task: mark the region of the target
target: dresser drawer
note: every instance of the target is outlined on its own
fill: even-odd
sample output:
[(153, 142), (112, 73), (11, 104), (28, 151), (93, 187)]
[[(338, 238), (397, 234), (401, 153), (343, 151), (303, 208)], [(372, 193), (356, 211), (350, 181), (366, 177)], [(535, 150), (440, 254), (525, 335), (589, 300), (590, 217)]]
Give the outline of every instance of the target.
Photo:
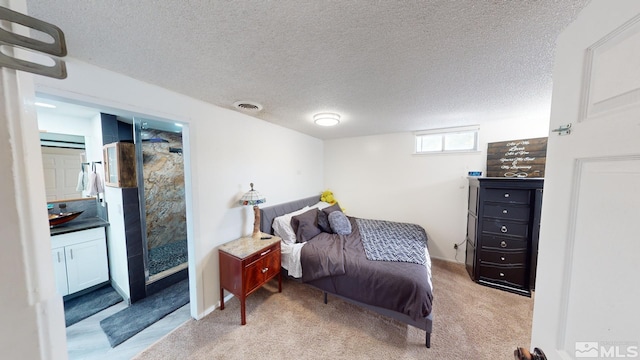
[[(245, 285), (245, 293), (250, 293), (255, 289), (262, 285), (271, 277), (278, 274), (280, 270), (280, 249), (272, 250), (263, 256), (262, 256), (255, 261), (247, 265), (245, 271), (246, 282)], [(265, 254), (266, 251), (260, 252)]]
[(259, 252), (257, 252), (248, 257), (245, 261), (246, 264), (250, 264), (263, 257), (275, 251), (280, 249), (280, 243), (278, 242), (267, 248), (263, 249)]
[(494, 202), (512, 203), (525, 204), (529, 204), (531, 196), (529, 190), (515, 189), (493, 189), (489, 188), (491, 189), (486, 189), (485, 201)]
[(517, 266), (509, 267), (494, 265), (480, 264), (479, 274), (480, 280), (483, 280), (510, 286), (514, 286), (524, 288), (527, 280), (528, 274), (525, 266)]
[(528, 237), (529, 227), (528, 223), (519, 223), (506, 221), (498, 219), (497, 220), (489, 219), (484, 218), (483, 221), (483, 233), (490, 233), (504, 235), (524, 237)]
[(490, 263), (500, 265), (525, 265), (527, 260), (527, 253), (525, 250), (519, 251), (495, 251), (482, 249), (484, 250), (480, 251), (479, 260), (482, 263)]
[(498, 236), (484, 235), (481, 239), (481, 247), (484, 251), (485, 249), (502, 251), (507, 250), (527, 250), (528, 243), (526, 239), (511, 238)]
[(527, 206), (515, 206), (508, 204), (484, 204), (484, 216), (487, 217), (504, 219), (515, 220), (519, 220), (528, 221), (530, 214), (530, 208)]

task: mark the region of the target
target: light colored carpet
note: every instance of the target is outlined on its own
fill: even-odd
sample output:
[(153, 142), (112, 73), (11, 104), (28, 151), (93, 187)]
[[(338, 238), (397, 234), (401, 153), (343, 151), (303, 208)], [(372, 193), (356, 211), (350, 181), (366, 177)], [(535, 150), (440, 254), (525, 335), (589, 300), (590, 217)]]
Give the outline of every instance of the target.
[(519, 346), (529, 348), (533, 299), (486, 287), (472, 282), (461, 264), (433, 260), (434, 301), (434, 322), (431, 349), (424, 347), (424, 331), (373, 313), (330, 296), (326, 306), (320, 291), (292, 281), (283, 281), (283, 293), (277, 293), (277, 285), (272, 282), (247, 298), (247, 325), (240, 327), (239, 301), (235, 298), (225, 304), (225, 311), (216, 310), (200, 321), (191, 320), (137, 356), (137, 360), (152, 359), (388, 359), (513, 359), (513, 350)]

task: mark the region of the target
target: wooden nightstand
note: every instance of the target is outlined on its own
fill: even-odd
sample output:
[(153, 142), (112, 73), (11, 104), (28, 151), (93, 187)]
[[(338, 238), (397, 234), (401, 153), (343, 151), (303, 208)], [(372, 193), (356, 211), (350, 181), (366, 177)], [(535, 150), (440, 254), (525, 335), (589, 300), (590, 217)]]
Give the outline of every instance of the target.
[(278, 291), (282, 291), (280, 238), (275, 236), (262, 233), (262, 237), (272, 236), (268, 239), (254, 238), (250, 236), (241, 238), (222, 245), (219, 250), (221, 310), (224, 310), (224, 290), (229, 291), (240, 299), (241, 307), (241, 325), (246, 325), (245, 302), (247, 296), (258, 289), (268, 281), (278, 275)]

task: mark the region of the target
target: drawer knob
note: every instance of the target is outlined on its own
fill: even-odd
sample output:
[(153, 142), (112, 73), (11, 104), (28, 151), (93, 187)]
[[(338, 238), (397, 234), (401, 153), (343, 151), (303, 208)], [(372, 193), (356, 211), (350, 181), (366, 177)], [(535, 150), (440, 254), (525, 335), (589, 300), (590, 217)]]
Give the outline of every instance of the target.
[(508, 210), (507, 209), (503, 209), (502, 212), (503, 214), (507, 214), (508, 212)]
[(505, 274), (501, 272), (499, 273), (500, 277), (504, 277), (505, 275)]
[(265, 269), (264, 267), (261, 271), (263, 272), (261, 273), (266, 273), (267, 272), (269, 268), (267, 267)]
[(510, 194), (509, 193), (505, 193), (504, 196), (505, 198), (509, 198), (510, 196)]
[(507, 247), (507, 243), (505, 241), (501, 241), (500, 245), (502, 248), (506, 248)]
[(503, 233), (507, 233), (508, 231), (507, 227), (503, 225), (501, 228), (501, 232)]
[(500, 259), (503, 261), (505, 261), (505, 257), (503, 255)]

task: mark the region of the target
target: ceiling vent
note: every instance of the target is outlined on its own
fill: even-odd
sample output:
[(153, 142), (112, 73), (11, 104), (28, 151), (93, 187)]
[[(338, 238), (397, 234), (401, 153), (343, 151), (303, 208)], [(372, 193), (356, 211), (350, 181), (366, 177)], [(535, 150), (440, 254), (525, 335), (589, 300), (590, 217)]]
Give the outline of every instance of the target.
[(249, 112), (257, 112), (263, 109), (263, 106), (255, 102), (247, 101), (238, 101), (233, 104), (235, 108), (236, 108), (242, 111)]

